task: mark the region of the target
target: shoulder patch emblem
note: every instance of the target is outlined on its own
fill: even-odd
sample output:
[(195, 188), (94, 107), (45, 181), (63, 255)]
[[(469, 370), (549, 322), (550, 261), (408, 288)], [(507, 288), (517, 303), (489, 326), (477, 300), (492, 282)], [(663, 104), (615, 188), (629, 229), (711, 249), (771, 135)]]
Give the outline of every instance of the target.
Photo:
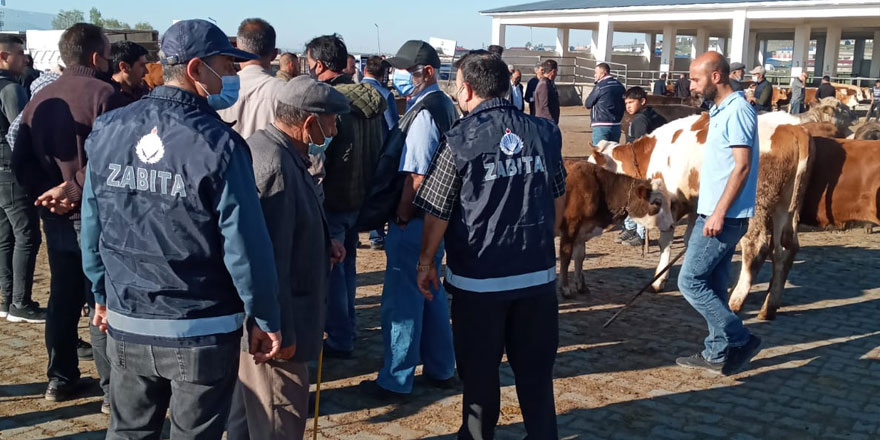
[(500, 147), (503, 152), (510, 156), (520, 153), (523, 147), (523, 142), (521, 138), (516, 134), (512, 133), (510, 129), (506, 129), (504, 134), (501, 139), (500, 143)]
[(157, 127), (153, 127), (150, 133), (141, 138), (136, 145), (135, 150), (138, 158), (143, 162), (147, 164), (154, 164), (161, 160), (164, 155), (165, 150), (164, 145), (157, 133)]

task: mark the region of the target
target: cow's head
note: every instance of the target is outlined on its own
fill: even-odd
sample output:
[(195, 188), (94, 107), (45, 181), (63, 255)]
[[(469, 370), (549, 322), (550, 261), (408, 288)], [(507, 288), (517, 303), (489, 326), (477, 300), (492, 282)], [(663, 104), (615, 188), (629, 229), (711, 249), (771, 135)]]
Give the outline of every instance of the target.
[(801, 116), (804, 122), (828, 122), (833, 124), (841, 130), (846, 130), (857, 118), (856, 114), (846, 105), (834, 97), (826, 97), (811, 107), (805, 116)]
[(662, 231), (670, 231), (674, 225), (674, 220), (671, 211), (669, 197), (663, 183), (662, 179), (654, 179), (650, 181), (644, 180), (637, 180), (628, 197), (627, 212), (633, 220), (647, 228), (656, 228)]
[(592, 147), (592, 151), (588, 161), (612, 172), (619, 173), (623, 168), (621, 163), (613, 157), (612, 153), (615, 148), (618, 147), (618, 143), (605, 140), (601, 140), (598, 145)]

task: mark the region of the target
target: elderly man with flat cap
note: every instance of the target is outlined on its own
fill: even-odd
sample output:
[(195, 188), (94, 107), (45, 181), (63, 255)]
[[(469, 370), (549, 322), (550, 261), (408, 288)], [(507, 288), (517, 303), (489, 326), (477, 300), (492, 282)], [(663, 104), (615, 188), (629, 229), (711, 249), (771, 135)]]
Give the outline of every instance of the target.
[(251, 333), (251, 351), (259, 363), (277, 356), (282, 344), (277, 278), (271, 243), (260, 206), (248, 146), (215, 112), (237, 101), (238, 81), (233, 62), (252, 59), (256, 56), (234, 48), (220, 28), (204, 20), (183, 20), (171, 26), (161, 39), (164, 84), (133, 104), (98, 117), (84, 146), (89, 160), (82, 194), (82, 266), (91, 283), (96, 303), (94, 325), (108, 332), (106, 353), (110, 362), (111, 419), (107, 439), (159, 438), (170, 407), (171, 438), (221, 439), (229, 414), (232, 394), (237, 382), (238, 358), (244, 321), (263, 331)]

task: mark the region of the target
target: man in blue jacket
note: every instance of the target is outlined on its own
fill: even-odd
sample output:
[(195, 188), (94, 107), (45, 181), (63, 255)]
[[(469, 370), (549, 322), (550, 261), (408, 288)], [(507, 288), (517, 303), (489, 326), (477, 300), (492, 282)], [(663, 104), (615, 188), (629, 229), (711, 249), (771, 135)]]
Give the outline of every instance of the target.
[(146, 437), (158, 436), (170, 405), (173, 438), (220, 438), (225, 427), (238, 369), (237, 357), (246, 314), (262, 332), (251, 332), (250, 351), (260, 363), (275, 357), (281, 346), (278, 286), (273, 250), (259, 202), (248, 147), (244, 140), (221, 120), (216, 110), (229, 107), (237, 100), (238, 82), (233, 61), (254, 59), (254, 55), (235, 49), (220, 29), (202, 19), (178, 22), (168, 29), (160, 42), (165, 84), (137, 102), (99, 118), (84, 146), (89, 158), (82, 198), (82, 266), (91, 283), (96, 303), (95, 325), (108, 333), (107, 352), (111, 365), (111, 420), (107, 439), (128, 438), (133, 432)]
[(610, 73), (610, 66), (605, 63), (599, 63), (594, 70), (595, 86), (585, 101), (584, 106), (591, 111), (592, 143), (596, 146), (602, 139), (619, 143), (621, 135), (621, 122), (625, 108), (624, 99), (625, 87), (615, 78)]

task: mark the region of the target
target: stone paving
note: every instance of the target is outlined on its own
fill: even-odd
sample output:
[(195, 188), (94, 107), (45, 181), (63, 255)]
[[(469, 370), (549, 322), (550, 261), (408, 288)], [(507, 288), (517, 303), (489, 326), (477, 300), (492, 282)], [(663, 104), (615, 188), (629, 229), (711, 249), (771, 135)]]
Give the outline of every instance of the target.
[[(563, 438), (592, 439), (642, 438), (663, 439), (880, 439), (880, 233), (867, 235), (861, 230), (801, 233), (803, 247), (790, 278), (778, 319), (769, 323), (755, 320), (770, 275), (766, 264), (743, 313), (749, 328), (764, 339), (764, 350), (754, 359), (751, 370), (729, 378), (674, 367), (674, 357), (699, 350), (706, 329), (698, 316), (675, 291), (644, 295), (607, 330), (600, 326), (651, 276), (657, 250), (642, 258), (639, 251), (612, 244), (613, 233), (607, 233), (588, 245), (587, 282), (593, 294), (560, 303), (560, 345), (554, 373), (559, 428)], [(359, 250), (358, 336), (356, 358), (348, 360), (325, 359), (319, 437), (326, 439), (452, 439), (460, 421), (460, 392), (428, 389), (417, 376), (415, 393), (408, 402), (390, 405), (361, 396), (356, 387), (361, 380), (374, 377), (382, 360), (381, 335), (378, 328), (379, 306), (384, 259), (380, 252)], [(79, 400), (55, 404), (42, 399), (46, 358), (41, 325), (12, 324), (2, 321), (0, 329), (0, 439), (80, 439), (103, 438), (109, 420), (99, 412), (100, 398), (96, 384)], [(502, 413), (497, 439), (519, 439), (525, 436), (509, 366), (502, 365)], [(48, 283), (44, 266), (39, 269), (37, 297), (44, 302)], [(86, 362), (83, 375), (95, 376), (94, 366)], [(87, 336), (84, 319), (80, 334)]]

